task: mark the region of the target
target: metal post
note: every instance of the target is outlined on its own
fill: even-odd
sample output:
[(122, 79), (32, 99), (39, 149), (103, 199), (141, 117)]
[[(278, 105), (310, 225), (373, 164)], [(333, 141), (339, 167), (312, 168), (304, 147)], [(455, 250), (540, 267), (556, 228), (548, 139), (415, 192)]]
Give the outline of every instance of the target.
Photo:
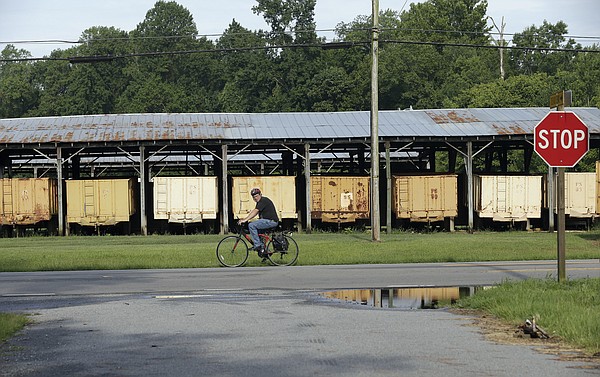
[(548, 169), (547, 184), (548, 209), (549, 223), (549, 231), (550, 233), (554, 232), (555, 223), (554, 222), (555, 201), (556, 197), (556, 192), (554, 173), (554, 168), (550, 165)]
[(557, 221), (558, 225), (557, 244), (558, 275), (558, 281), (561, 282), (565, 281), (566, 275), (565, 252), (565, 179), (565, 167), (558, 167), (557, 184)]
[(371, 50), (372, 50), (371, 94), (371, 217), (372, 241), (380, 241), (380, 222), (379, 199), (379, 148), (378, 125), (378, 57), (379, 9), (379, 0), (373, 0), (372, 5), (372, 15), (373, 21)]
[[(557, 167), (557, 185), (556, 189), (557, 197), (557, 225), (558, 229), (557, 240), (557, 258), (558, 282), (564, 282), (566, 279), (566, 274), (565, 251), (566, 247), (565, 236), (565, 221), (566, 223), (565, 214), (565, 167)], [(558, 104), (557, 111), (564, 111), (564, 101)]]

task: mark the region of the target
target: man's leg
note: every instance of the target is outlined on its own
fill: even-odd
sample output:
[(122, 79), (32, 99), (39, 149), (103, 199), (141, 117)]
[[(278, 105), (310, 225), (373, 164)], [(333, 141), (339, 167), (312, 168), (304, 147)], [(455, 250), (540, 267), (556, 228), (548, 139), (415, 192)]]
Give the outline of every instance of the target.
[(277, 223), (271, 220), (265, 219), (259, 219), (249, 223), (249, 228), (250, 234), (254, 243), (254, 248), (257, 250), (264, 249), (266, 245), (263, 244), (262, 239), (258, 235), (259, 231), (276, 227)]
[(257, 222), (261, 220), (260, 219), (249, 223), (248, 226), (250, 235), (253, 241), (253, 248), (256, 250), (260, 250), (262, 243), (262, 242), (259, 236), (258, 237), (258, 232), (259, 230), (257, 226)]

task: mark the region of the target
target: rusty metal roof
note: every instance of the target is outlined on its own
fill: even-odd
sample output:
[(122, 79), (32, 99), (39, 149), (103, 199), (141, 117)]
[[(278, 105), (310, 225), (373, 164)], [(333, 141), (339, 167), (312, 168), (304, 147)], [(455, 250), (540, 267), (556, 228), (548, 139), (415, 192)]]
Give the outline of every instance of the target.
[[(354, 111), (349, 112), (290, 113), (195, 113), (95, 115), (0, 119), (0, 144), (94, 143), (151, 141), (236, 140), (284, 140), (353, 139), (370, 137), (370, 111)], [(442, 137), (446, 138), (532, 134), (536, 124), (550, 111), (546, 108), (490, 108), (486, 109), (455, 109), (379, 111), (379, 134), (380, 138), (405, 137)], [(574, 108), (569, 110), (575, 112), (588, 127), (591, 135), (600, 135), (600, 108)]]

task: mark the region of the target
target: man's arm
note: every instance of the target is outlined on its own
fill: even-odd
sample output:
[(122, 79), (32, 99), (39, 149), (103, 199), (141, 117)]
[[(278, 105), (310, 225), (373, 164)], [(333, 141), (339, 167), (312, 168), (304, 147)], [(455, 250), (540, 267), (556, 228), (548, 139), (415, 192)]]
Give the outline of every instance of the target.
[(255, 208), (243, 219), (240, 219), (238, 222), (238, 224), (241, 224), (248, 221), (256, 216), (259, 212), (259, 210)]

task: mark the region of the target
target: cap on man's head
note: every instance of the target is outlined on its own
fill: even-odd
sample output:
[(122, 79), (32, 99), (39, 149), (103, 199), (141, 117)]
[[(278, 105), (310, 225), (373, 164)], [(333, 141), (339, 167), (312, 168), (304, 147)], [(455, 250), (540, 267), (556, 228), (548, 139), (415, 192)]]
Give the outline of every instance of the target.
[(253, 188), (250, 193), (252, 197), (253, 196), (259, 194), (261, 194), (261, 192), (259, 188)]

